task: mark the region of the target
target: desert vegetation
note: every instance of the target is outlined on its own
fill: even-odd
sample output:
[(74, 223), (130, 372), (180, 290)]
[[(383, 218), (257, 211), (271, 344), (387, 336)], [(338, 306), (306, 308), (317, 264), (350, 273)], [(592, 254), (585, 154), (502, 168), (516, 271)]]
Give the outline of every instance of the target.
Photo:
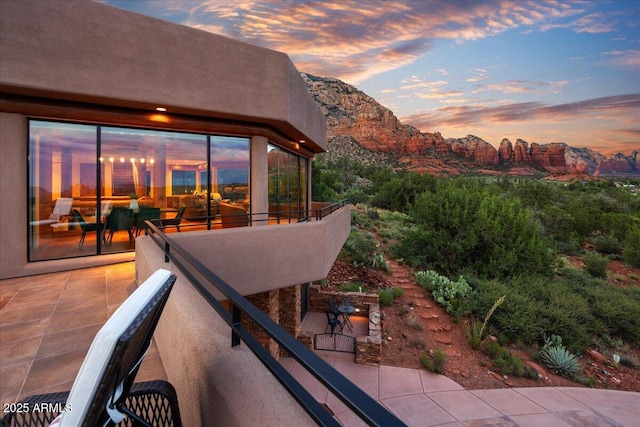
[[(316, 161), (313, 166), (314, 200), (328, 200), (343, 197), (358, 206), (352, 217), (353, 230), (341, 258), (367, 268), (386, 269), (385, 257), (390, 257), (411, 267), (416, 273), (416, 281), (431, 293), (435, 300), (457, 319), (463, 319), (476, 330), (469, 330), (470, 344), (495, 356), (504, 372), (530, 375), (516, 358), (507, 357), (503, 346), (514, 346), (531, 352), (534, 359), (561, 374), (578, 378), (577, 361), (588, 349), (597, 349), (612, 364), (620, 362), (636, 368), (640, 340), (640, 283), (637, 271), (626, 274), (610, 274), (608, 269), (612, 262), (632, 268), (640, 268), (640, 197), (608, 180), (557, 182), (528, 178), (472, 176), (443, 178), (374, 166), (366, 166), (343, 158), (336, 162)], [(422, 363), (433, 369), (433, 356), (424, 355)], [(392, 290), (386, 290), (385, 304), (393, 304)]]

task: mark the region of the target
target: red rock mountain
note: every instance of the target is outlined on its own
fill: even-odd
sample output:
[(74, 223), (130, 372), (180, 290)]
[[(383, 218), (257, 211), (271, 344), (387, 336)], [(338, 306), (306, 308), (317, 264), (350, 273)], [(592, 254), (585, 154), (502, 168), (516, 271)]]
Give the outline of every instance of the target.
[(507, 139), (502, 140), (498, 149), (477, 136), (469, 135), (464, 138), (445, 138), (438, 132), (421, 132), (414, 127), (402, 124), (390, 109), (386, 108), (360, 90), (337, 79), (319, 77), (302, 73), (310, 92), (327, 119), (328, 137), (328, 151), (325, 155), (330, 158), (346, 156), (368, 163), (383, 162), (419, 171), (438, 174), (455, 174), (474, 171), (489, 173), (506, 173), (518, 175), (547, 174), (575, 174), (640, 176), (640, 152), (634, 152), (629, 156), (618, 154), (606, 157), (587, 148), (573, 148), (564, 143), (537, 144), (517, 139), (515, 145)]

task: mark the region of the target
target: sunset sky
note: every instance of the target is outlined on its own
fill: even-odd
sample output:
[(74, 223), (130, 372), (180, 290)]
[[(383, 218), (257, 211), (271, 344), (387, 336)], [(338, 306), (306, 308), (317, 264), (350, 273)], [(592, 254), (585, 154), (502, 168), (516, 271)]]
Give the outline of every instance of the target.
[(640, 150), (640, 0), (606, 1), (430, 1), (335, 0), (317, 1), (274, 0), (261, 1), (190, 0), (99, 0), (106, 4), (226, 36), (286, 53), (300, 71), (324, 77), (333, 77), (354, 85), (394, 112), (404, 124), (410, 124), (425, 132), (440, 132), (446, 138), (476, 135), (497, 146), (505, 136), (514, 143), (518, 137), (532, 143), (564, 142), (575, 147), (588, 147), (604, 154)]

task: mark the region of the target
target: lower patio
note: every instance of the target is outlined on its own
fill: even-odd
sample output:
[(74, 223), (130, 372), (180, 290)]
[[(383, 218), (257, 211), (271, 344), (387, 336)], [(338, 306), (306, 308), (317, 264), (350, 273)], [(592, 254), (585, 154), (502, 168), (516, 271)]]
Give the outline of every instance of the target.
[[(95, 333), (136, 286), (135, 263), (129, 263), (12, 279), (0, 280), (0, 398), (2, 404), (14, 402), (25, 395), (69, 390)], [(352, 353), (324, 351), (318, 353), (323, 359), (410, 426), (463, 425), (485, 426), (494, 425), (568, 426), (589, 425), (616, 426), (635, 425), (640, 414), (640, 394), (636, 393), (582, 388), (562, 388), (556, 387), (483, 390), (466, 390), (451, 379), (422, 370), (384, 366), (379, 367), (356, 364)], [(280, 362), (343, 426), (360, 426), (364, 423), (293, 359), (282, 356)], [(166, 373), (155, 345), (144, 360), (137, 380), (166, 379)], [(302, 329), (321, 334), (328, 330), (325, 313), (308, 313), (302, 324)], [(354, 315), (352, 330), (344, 329), (345, 335), (362, 336), (368, 329), (368, 318)], [(263, 425), (273, 425), (265, 418)]]

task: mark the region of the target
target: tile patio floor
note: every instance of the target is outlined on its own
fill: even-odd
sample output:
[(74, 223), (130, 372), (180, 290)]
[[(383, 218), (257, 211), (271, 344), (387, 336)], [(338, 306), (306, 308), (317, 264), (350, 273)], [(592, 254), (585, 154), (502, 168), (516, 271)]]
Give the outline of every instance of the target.
[[(124, 263), (110, 266), (14, 279), (0, 280), (0, 403), (12, 402), (25, 395), (69, 389), (94, 336), (102, 324), (135, 287), (134, 263)], [(409, 426), (640, 426), (640, 393), (600, 390), (584, 388), (522, 388), (487, 390), (466, 390), (450, 379), (421, 370), (384, 366), (376, 367), (355, 365), (353, 353), (319, 352), (322, 358), (394, 413)], [(318, 400), (326, 405), (344, 426), (364, 425), (349, 409), (292, 359), (282, 357), (281, 362)], [(152, 349), (143, 362), (138, 380), (166, 378), (157, 349)], [(304, 327), (323, 332), (326, 321), (316, 315), (305, 318)], [(354, 335), (366, 330), (366, 320), (354, 318)]]

